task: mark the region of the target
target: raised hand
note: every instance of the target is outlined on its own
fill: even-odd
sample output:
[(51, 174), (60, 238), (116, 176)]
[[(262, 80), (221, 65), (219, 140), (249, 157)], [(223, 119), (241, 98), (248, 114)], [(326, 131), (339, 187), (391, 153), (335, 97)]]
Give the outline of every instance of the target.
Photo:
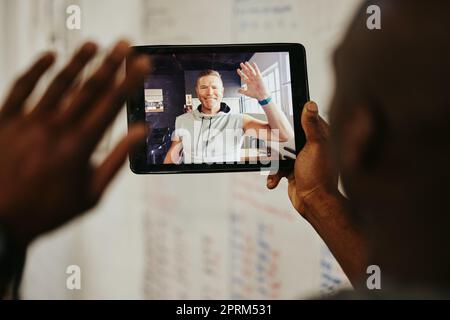
[(145, 136), (146, 130), (141, 126), (131, 127), (128, 136), (123, 138), (103, 163), (95, 168), (90, 162), (91, 155), (106, 129), (113, 120), (122, 106), (127, 96), (143, 79), (150, 69), (147, 57), (135, 57), (129, 64), (127, 77), (119, 82), (116, 77), (125, 58), (130, 52), (129, 43), (120, 40), (114, 47), (97, 70), (83, 83), (76, 89), (72, 88), (83, 69), (96, 53), (97, 47), (94, 43), (86, 43), (76, 52), (68, 64), (60, 71), (31, 112), (25, 113), (26, 101), (41, 77), (52, 64), (55, 58), (54, 54), (48, 53), (44, 55), (23, 75), (14, 84), (0, 112), (0, 221), (7, 229), (13, 238), (22, 245), (26, 245), (39, 234), (57, 227), (77, 215), (94, 206), (113, 177), (125, 160), (129, 149)]
[(247, 86), (239, 90), (239, 93), (243, 94), (249, 97), (254, 98), (260, 101), (267, 98), (270, 95), (265, 85), (260, 71), (256, 63), (245, 62), (240, 64), (241, 69), (237, 69), (237, 72), (241, 78), (242, 82)]

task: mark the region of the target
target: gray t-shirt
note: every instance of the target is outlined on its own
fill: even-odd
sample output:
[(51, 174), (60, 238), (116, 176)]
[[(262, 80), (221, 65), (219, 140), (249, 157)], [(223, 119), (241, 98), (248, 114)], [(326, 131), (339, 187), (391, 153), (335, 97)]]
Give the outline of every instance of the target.
[(214, 115), (205, 114), (196, 109), (192, 112), (176, 117), (175, 130), (174, 135), (182, 141), (183, 149), (183, 162), (188, 164), (191, 163), (220, 163), (240, 161), (240, 152), (243, 139), (243, 115), (220, 112)]

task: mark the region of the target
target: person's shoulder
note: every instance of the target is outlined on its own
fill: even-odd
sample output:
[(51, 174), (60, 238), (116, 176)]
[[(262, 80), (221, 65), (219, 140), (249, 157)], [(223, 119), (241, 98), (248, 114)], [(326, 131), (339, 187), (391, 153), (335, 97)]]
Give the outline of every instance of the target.
[(236, 128), (242, 128), (243, 126), (244, 120), (244, 114), (236, 113), (228, 113), (226, 114), (228, 126), (230, 126)]
[(177, 120), (184, 120), (193, 118), (193, 117), (192, 113), (188, 112), (189, 113), (185, 113), (176, 117)]
[(237, 113), (235, 113), (231, 114), (230, 112), (229, 116), (233, 118), (233, 119), (240, 120), (244, 119), (245, 114)]
[(194, 118), (192, 114), (190, 113), (184, 113), (184, 114), (177, 116), (175, 120), (175, 129), (188, 128), (192, 126), (193, 120)]
[(222, 113), (218, 115), (217, 114), (217, 118), (220, 118), (225, 119), (228, 121), (242, 121), (243, 117), (244, 119), (244, 114), (236, 113)]
[(182, 124), (180, 123), (191, 122), (194, 118), (194, 117), (192, 113), (185, 113), (176, 117), (176, 122)]

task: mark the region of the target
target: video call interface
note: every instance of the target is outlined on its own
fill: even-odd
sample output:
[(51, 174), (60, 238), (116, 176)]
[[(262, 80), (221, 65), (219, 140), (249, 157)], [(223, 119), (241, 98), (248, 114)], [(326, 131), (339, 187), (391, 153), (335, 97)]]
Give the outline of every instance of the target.
[(157, 164), (247, 163), (253, 161), (265, 161), (279, 159), (276, 150), (283, 143), (295, 144), (293, 135), (280, 139), (277, 130), (273, 128), (278, 125), (273, 119), (271, 123), (266, 115), (271, 112), (277, 112), (277, 118), (288, 122), (293, 129), (293, 109), (289, 52), (238, 52), (236, 53), (212, 53), (150, 54), (153, 70), (144, 80), (145, 118), (150, 130), (147, 139), (147, 164)]

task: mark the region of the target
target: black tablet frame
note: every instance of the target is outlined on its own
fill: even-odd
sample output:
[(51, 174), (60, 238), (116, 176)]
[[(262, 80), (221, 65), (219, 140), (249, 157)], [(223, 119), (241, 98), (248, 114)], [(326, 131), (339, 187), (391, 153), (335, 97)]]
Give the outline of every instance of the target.
[[(201, 53), (225, 53), (248, 52), (289, 52), (291, 73), (291, 81), (293, 105), (293, 112), (295, 139), (295, 146), (298, 154), (305, 144), (305, 135), (301, 125), (301, 115), (304, 104), (310, 99), (309, 94), (306, 57), (306, 50), (302, 44), (294, 43), (262, 43), (260, 44), (227, 44), (205, 45), (161, 45), (133, 46), (131, 56), (138, 54)], [(237, 172), (267, 170), (275, 168), (286, 168), (293, 166), (293, 160), (274, 160), (267, 164), (258, 163), (212, 164), (147, 164), (147, 145), (143, 143), (133, 150), (129, 155), (130, 169), (137, 174), (187, 173)], [(144, 88), (142, 84), (127, 100), (127, 109), (128, 127), (136, 123), (145, 122)], [(126, 68), (127, 70), (130, 59), (126, 60)]]

